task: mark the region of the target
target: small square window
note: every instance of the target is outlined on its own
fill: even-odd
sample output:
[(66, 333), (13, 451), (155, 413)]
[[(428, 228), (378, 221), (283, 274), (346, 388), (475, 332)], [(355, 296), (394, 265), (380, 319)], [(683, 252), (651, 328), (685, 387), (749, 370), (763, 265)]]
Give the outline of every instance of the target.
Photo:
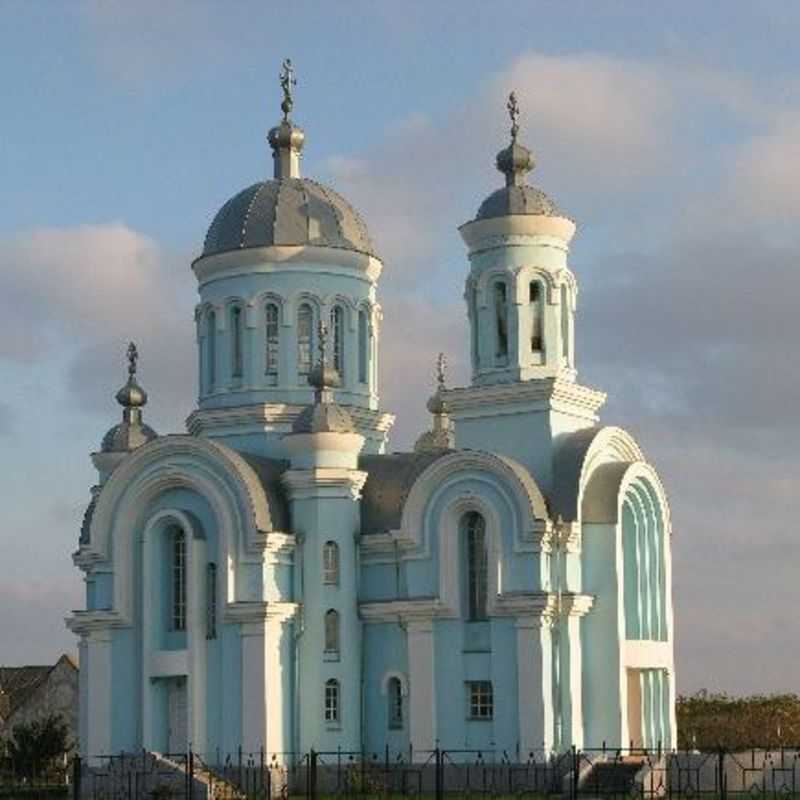
[(468, 702), (468, 718), (472, 720), (493, 720), (493, 691), (491, 682), (487, 681), (471, 681), (466, 684), (467, 688)]

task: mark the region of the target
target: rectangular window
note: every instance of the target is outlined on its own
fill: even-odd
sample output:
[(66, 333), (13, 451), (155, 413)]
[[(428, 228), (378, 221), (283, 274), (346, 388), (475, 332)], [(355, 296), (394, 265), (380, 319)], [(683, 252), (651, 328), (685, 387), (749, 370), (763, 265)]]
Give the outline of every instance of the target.
[(186, 546), (184, 532), (179, 530), (174, 532), (173, 541), (173, 555), (172, 572), (173, 582), (172, 625), (173, 630), (182, 631), (186, 630)]
[(278, 369), (279, 347), (279, 317), (277, 305), (271, 303), (266, 306), (265, 313), (266, 326), (265, 330), (266, 340), (266, 348), (265, 371), (266, 375), (277, 379)]
[(217, 634), (216, 631), (216, 610), (217, 605), (216, 594), (216, 578), (217, 572), (215, 563), (208, 563), (207, 568), (207, 639), (215, 639)]
[(468, 718), (472, 720), (493, 720), (493, 691), (491, 681), (471, 681), (466, 684), (467, 688), (468, 702)]
[(325, 685), (324, 706), (324, 714), (325, 722), (330, 723), (339, 723), (339, 683), (335, 680), (328, 680)]

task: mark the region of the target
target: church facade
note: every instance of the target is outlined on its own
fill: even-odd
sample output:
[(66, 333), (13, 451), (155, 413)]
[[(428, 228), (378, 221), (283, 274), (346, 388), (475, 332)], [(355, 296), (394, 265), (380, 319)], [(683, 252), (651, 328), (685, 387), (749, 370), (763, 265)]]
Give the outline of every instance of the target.
[(658, 475), (628, 432), (598, 423), (605, 395), (576, 381), (574, 324), (578, 286), (567, 260), (575, 226), (545, 193), (526, 182), (533, 155), (519, 142), (516, 103), (511, 97), (512, 141), (496, 158), (505, 182), (460, 229), (470, 263), (464, 278), (472, 370), (470, 386), (446, 388), (443, 372), (428, 405), (433, 422), (411, 453), (386, 453), (393, 417), (380, 407), (378, 377), (381, 317), (378, 289), (382, 266), (362, 219), (336, 191), (300, 175), (304, 133), (292, 120), (292, 75), (284, 72), (283, 120), (269, 132), (275, 176), (236, 193), (217, 213), (192, 268), (200, 286), (195, 316), (200, 397), (184, 434), (158, 435), (142, 421), (147, 395), (138, 383), (136, 348), (130, 349), (129, 379), (117, 396), (124, 415), (92, 457), (99, 474), (73, 560), (86, 576), (86, 606), (67, 621), (80, 640), (80, 749), (87, 757), (132, 750), (222, 752), (384, 751), (411, 753), (442, 747), (504, 750), (524, 760), (529, 752), (557, 752), (572, 746), (673, 746), (676, 740), (669, 507)]

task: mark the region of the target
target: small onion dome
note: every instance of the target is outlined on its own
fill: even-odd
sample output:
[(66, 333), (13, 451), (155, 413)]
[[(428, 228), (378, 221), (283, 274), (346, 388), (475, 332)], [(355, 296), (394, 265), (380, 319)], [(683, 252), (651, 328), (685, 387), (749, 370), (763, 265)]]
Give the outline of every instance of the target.
[(505, 177), (505, 186), (495, 191), (485, 199), (479, 208), (476, 219), (484, 219), (515, 215), (564, 216), (551, 198), (541, 190), (526, 183), (525, 176), (535, 167), (535, 160), (531, 151), (517, 141), (519, 127), (517, 123), (518, 108), (512, 92), (509, 103), (509, 110), (512, 114), (511, 143), (496, 155), (496, 167)]
[(147, 393), (138, 383), (136, 379), (138, 352), (134, 343), (130, 343), (128, 350), (128, 378), (126, 384), (116, 393), (116, 400), (123, 408), (123, 418), (121, 422), (110, 429), (103, 438), (100, 452), (111, 453), (129, 452), (156, 438), (158, 434), (142, 421), (142, 408), (147, 404)]
[(449, 414), (449, 409), (444, 394), (446, 390), (445, 383), (445, 370), (446, 362), (444, 354), (440, 353), (437, 360), (437, 391), (428, 399), (427, 408), (433, 416), (433, 425), (432, 429), (421, 434), (415, 443), (414, 452), (423, 452), (446, 449), (453, 449), (455, 445), (455, 436)]
[(306, 407), (296, 419), (293, 425), (293, 433), (354, 433), (355, 429), (352, 418), (348, 411), (335, 403), (332, 389), (341, 387), (341, 379), (337, 370), (326, 363), (325, 352), (327, 329), (324, 324), (320, 323), (319, 336), (320, 361), (310, 371), (308, 381), (315, 389), (315, 397), (314, 404)]

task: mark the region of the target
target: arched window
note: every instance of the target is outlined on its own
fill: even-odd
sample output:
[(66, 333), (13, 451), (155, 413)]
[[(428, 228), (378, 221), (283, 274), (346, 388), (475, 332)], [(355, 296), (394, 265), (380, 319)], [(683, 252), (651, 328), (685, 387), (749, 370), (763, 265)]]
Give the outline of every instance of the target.
[(471, 352), (473, 365), (477, 368), (479, 360), (479, 335), (478, 316), (477, 289), (473, 286), (469, 291), (469, 312), (471, 331)]
[(327, 541), (323, 547), (323, 582), (327, 585), (339, 585), (339, 548), (335, 541)]
[(207, 626), (206, 639), (216, 639), (217, 635), (216, 627), (217, 605), (217, 588), (216, 584), (217, 574), (216, 564), (212, 562), (207, 564), (207, 571), (206, 578), (207, 584), (206, 591), (207, 595), (206, 599), (207, 603)]
[(344, 309), (340, 306), (335, 306), (331, 312), (331, 322), (333, 353), (333, 365), (339, 374), (340, 378), (344, 381)]
[(505, 282), (498, 282), (494, 284), (494, 297), (496, 332), (495, 352), (497, 358), (504, 361), (508, 355), (508, 335), (507, 290)]
[(237, 378), (242, 377), (243, 371), (243, 339), (242, 308), (238, 306), (234, 306), (231, 310), (231, 371), (232, 377)]
[(209, 389), (213, 389), (216, 379), (216, 315), (213, 310), (208, 312), (207, 321), (207, 367), (208, 385)]
[(339, 682), (333, 678), (325, 682), (324, 693), (324, 719), (326, 723), (338, 723), (340, 718), (340, 713), (339, 708), (340, 704), (339, 689)]
[(358, 348), (359, 382), (364, 383), (368, 382), (367, 368), (368, 360), (368, 324), (367, 313), (365, 309), (360, 309), (358, 316)]
[(265, 308), (265, 373), (268, 378), (272, 379), (272, 382), (277, 382), (279, 365), (279, 311), (278, 306), (274, 303), (268, 303)]
[(399, 729), (403, 727), (403, 698), (401, 681), (397, 677), (393, 677), (388, 680), (387, 687), (388, 715), (388, 727), (392, 729)]
[(541, 284), (536, 281), (532, 281), (529, 286), (530, 339), (531, 352), (537, 353), (542, 351), (542, 337), (543, 333), (542, 328), (543, 317), (542, 310), (542, 291)]
[(310, 305), (304, 303), (299, 308), (297, 314), (297, 367), (298, 375), (301, 379), (307, 377), (311, 369), (312, 350), (313, 344), (313, 311)]
[(184, 531), (179, 528), (172, 528), (171, 533), (171, 547), (172, 561), (171, 626), (174, 631), (186, 631), (186, 543)]
[(326, 654), (331, 655), (338, 655), (339, 651), (339, 615), (337, 611), (330, 609), (325, 613), (324, 636), (324, 649)]
[(466, 547), (467, 609), (468, 621), (480, 621), (487, 619), (488, 567), (488, 556), (486, 543), (485, 520), (478, 512), (469, 512), (464, 518), (463, 527)]
[(569, 362), (569, 349), (570, 321), (569, 298), (567, 286), (562, 283), (561, 290), (561, 327), (562, 349), (562, 357), (565, 362)]

